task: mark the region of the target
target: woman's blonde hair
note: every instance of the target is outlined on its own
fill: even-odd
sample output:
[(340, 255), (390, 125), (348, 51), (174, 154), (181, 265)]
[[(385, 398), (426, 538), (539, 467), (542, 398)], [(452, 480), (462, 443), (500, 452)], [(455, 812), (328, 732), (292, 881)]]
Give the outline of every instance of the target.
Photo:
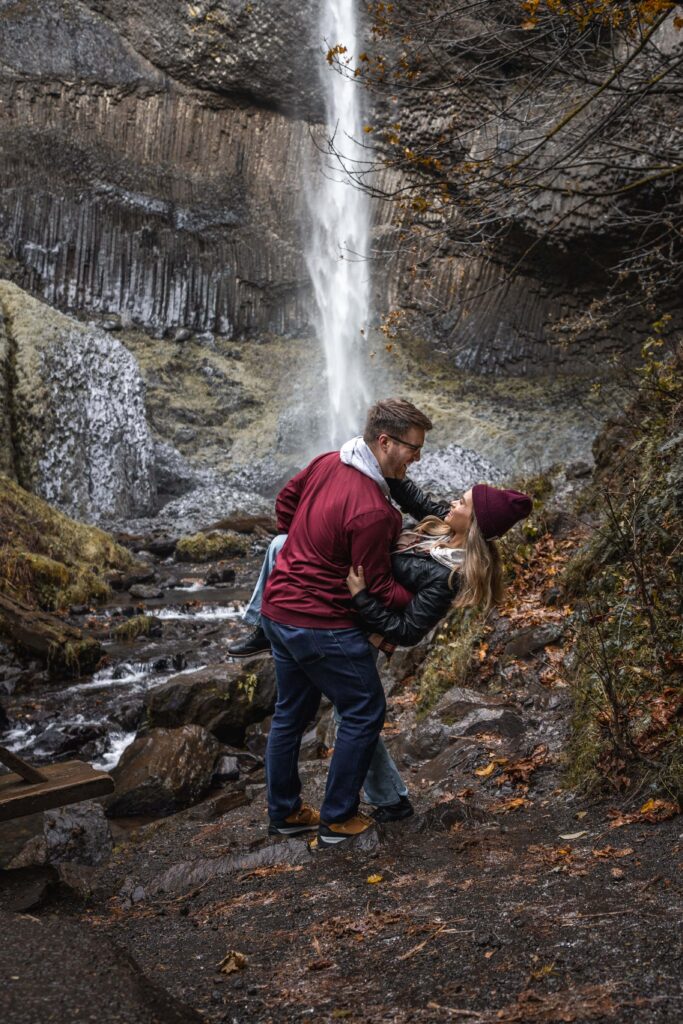
[[(499, 549), (495, 540), (486, 541), (473, 514), (466, 538), (463, 570), (455, 569), (449, 579), (449, 586), (454, 585), (456, 573), (463, 577), (453, 607), (466, 607), (480, 604), (487, 610), (501, 602), (503, 594), (502, 565)], [(428, 516), (415, 527), (415, 531), (426, 536), (447, 538), (452, 536), (450, 528), (443, 520), (435, 516)]]

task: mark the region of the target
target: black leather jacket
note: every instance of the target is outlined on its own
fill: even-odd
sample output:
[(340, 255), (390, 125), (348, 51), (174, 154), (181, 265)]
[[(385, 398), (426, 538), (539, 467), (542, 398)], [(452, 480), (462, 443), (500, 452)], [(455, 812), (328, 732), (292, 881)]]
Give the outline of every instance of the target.
[[(453, 571), (437, 562), (427, 554), (409, 552), (392, 554), (392, 568), (395, 579), (413, 593), (414, 597), (402, 612), (390, 610), (366, 590), (362, 591), (353, 598), (354, 606), (361, 616), (365, 626), (380, 634), (393, 645), (411, 646), (419, 642), (440, 620), (449, 610), (458, 587), (459, 576), (455, 574), (453, 588), (448, 584)], [(388, 483), (393, 497), (403, 510), (419, 521), (427, 515), (445, 516), (450, 507), (448, 503), (434, 501), (412, 482), (389, 479)]]

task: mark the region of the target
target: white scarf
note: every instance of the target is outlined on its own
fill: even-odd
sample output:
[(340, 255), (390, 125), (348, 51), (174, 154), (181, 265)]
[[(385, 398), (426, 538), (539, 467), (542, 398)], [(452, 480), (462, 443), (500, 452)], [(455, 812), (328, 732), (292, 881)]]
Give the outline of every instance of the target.
[(375, 456), (361, 435), (357, 436), (344, 443), (340, 451), (340, 458), (341, 462), (352, 467), (376, 482), (389, 501), (391, 500), (390, 491), (379, 464)]

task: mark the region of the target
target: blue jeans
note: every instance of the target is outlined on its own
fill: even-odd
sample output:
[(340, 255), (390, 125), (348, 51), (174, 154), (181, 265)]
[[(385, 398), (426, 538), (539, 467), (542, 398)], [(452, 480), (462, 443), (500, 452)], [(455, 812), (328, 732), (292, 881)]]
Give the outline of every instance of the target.
[(328, 774), (325, 797), (320, 812), (323, 821), (329, 824), (346, 821), (357, 813), (361, 788), (371, 762), (383, 724), (386, 707), (384, 694), (367, 638), (360, 629), (315, 629), (283, 625), (263, 616), (262, 627), (271, 643), (276, 669), (278, 694), (266, 751), (266, 774), (269, 814), (272, 819), (281, 820), (297, 810), (301, 802), (301, 783), (298, 772), (298, 760), (301, 738), (319, 706), (321, 695), (325, 694), (339, 712), (340, 722)]
[[(398, 770), (381, 737), (380, 737), (375, 748), (363, 785), (364, 795), (367, 802), (376, 806), (387, 806), (398, 802), (402, 796), (408, 796), (408, 790)], [(261, 604), (266, 582), (279, 553), (287, 538), (287, 534), (279, 534), (272, 540), (265, 555), (259, 577), (250, 600), (243, 614), (243, 621), (255, 626), (261, 625)], [(335, 724), (339, 726), (341, 718), (335, 706), (334, 715)], [(378, 650), (370, 645), (370, 654), (377, 660)]]

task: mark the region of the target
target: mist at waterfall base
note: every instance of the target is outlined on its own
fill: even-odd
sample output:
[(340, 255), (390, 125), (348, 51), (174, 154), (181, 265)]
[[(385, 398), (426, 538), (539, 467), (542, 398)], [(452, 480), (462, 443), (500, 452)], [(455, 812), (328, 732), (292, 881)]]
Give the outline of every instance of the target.
[[(326, 122), (320, 148), (318, 166), (308, 166), (305, 194), (310, 230), (307, 234), (305, 254), (315, 302), (314, 324), (316, 336), (324, 356), (328, 406), (325, 437), (320, 441), (333, 448), (362, 429), (365, 411), (370, 402), (367, 332), (370, 318), (370, 264), (368, 260), (370, 232), (370, 208), (368, 196), (354, 185), (348, 174), (360, 169), (367, 154), (359, 141), (362, 137), (361, 91), (356, 82), (343, 72), (361, 48), (354, 0), (323, 0), (317, 29), (323, 44), (320, 62), (320, 77), (325, 104)], [(330, 48), (345, 45), (341, 68), (331, 65), (324, 56)]]

